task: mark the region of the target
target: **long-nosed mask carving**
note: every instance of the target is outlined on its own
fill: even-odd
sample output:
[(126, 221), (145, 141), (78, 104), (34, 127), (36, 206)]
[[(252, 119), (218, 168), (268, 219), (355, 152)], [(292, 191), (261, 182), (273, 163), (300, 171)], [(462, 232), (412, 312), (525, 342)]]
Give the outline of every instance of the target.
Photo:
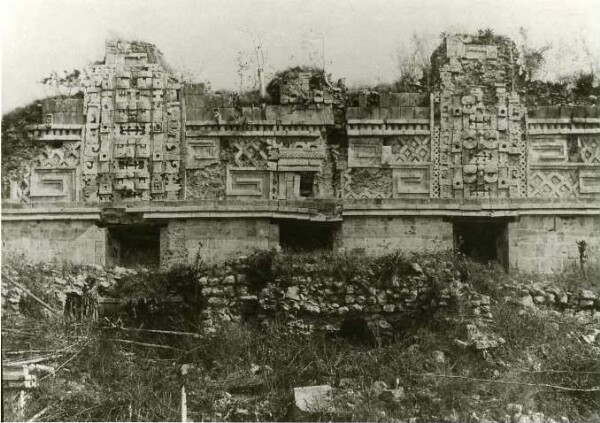
[(477, 165), (464, 165), (463, 168), (463, 182), (466, 183), (472, 183), (476, 181), (477, 177), (477, 169), (478, 169)]
[(463, 133), (463, 147), (467, 149), (472, 149), (477, 147), (478, 141), (477, 131), (475, 130), (468, 130)]
[(471, 95), (466, 95), (468, 96), (462, 96), (461, 101), (463, 114), (469, 114), (473, 113), (475, 109), (474, 108), (476, 104), (477, 100), (475, 96)]
[(484, 181), (487, 183), (496, 183), (498, 180), (498, 168), (497, 164), (486, 164), (484, 167)]
[(498, 148), (499, 138), (499, 132), (496, 130), (485, 130), (482, 134), (481, 139), (480, 137), (482, 147), (486, 149), (494, 149)]

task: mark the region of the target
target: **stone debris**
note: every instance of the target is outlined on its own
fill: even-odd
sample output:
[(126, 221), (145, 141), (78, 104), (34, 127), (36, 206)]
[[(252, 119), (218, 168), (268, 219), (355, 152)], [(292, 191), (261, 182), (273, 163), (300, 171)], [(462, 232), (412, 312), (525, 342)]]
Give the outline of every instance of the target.
[(467, 337), (468, 338), (465, 344), (473, 347), (477, 350), (487, 350), (491, 348), (496, 348), (501, 344), (506, 343), (504, 339), (486, 330), (485, 326), (478, 326), (475, 324), (471, 323), (466, 325)]
[(445, 364), (446, 362), (446, 357), (444, 352), (436, 350), (437, 351), (433, 351), (432, 354), (434, 361), (439, 364)]
[[(18, 272), (14, 269), (7, 268), (10, 279), (27, 286), (38, 283), (40, 290), (43, 286), (44, 295), (56, 309), (64, 310), (68, 298), (90, 296), (100, 298), (99, 290), (105, 290), (115, 285), (117, 281), (125, 275), (134, 275), (138, 273), (136, 270), (117, 267), (113, 268), (98, 266), (82, 266), (76, 269), (71, 273), (66, 273), (61, 276), (52, 276), (58, 273), (63, 273), (62, 264), (52, 263), (40, 263), (35, 266), (27, 265)], [(2, 315), (19, 314), (21, 300), (27, 297), (27, 294), (10, 282), (8, 278), (2, 281)], [(34, 283), (27, 272), (34, 272), (36, 276)]]
[(378, 380), (380, 381), (375, 381), (371, 386), (370, 390), (377, 395), (379, 395), (384, 391), (388, 389), (388, 385), (383, 381)]
[(338, 386), (339, 388), (344, 389), (353, 387), (355, 385), (355, 381), (353, 379), (349, 378), (341, 378), (339, 381)]
[(379, 396), (379, 399), (385, 402), (396, 405), (400, 404), (405, 397), (404, 388), (400, 387), (399, 388), (383, 390)]
[[(557, 421), (551, 418), (546, 416), (542, 413), (538, 412), (533, 412), (529, 411), (525, 412), (523, 407), (521, 404), (509, 403), (506, 408), (507, 414), (504, 419), (505, 423), (558, 423)], [(560, 420), (561, 423), (569, 423), (569, 419), (563, 416)]]
[[(376, 283), (364, 276), (356, 276), (344, 281), (327, 274), (324, 263), (289, 263), (290, 271), (285, 278), (278, 276), (259, 286), (247, 275), (248, 256), (241, 256), (236, 259), (206, 267), (196, 275), (202, 325), (204, 333), (216, 333), (221, 325), (239, 322), (248, 315), (265, 322), (275, 317), (286, 322), (290, 330), (306, 333), (316, 330), (341, 334), (349, 323), (362, 320), (363, 341), (371, 342), (379, 337), (389, 337), (406, 316), (432, 309), (438, 310), (460, 303), (468, 317), (465, 322), (466, 336), (455, 340), (457, 346), (482, 350), (495, 348), (504, 341), (487, 329), (487, 324), (493, 321), (491, 296), (476, 293), (472, 286), (459, 280), (460, 274), (452, 268), (452, 263), (411, 263), (412, 275), (393, 275), (394, 284)], [(591, 291), (568, 292), (538, 283), (524, 286), (515, 283), (498, 286), (499, 292), (506, 293), (505, 300), (521, 306), (520, 314), (540, 311), (567, 313), (580, 320), (600, 319), (600, 305), (598, 297)], [(62, 309), (71, 296), (107, 291), (128, 276), (144, 277), (143, 272), (121, 267), (81, 266), (72, 274), (63, 272), (53, 264), (40, 264), (40, 273), (49, 276), (43, 280), (46, 291)], [(2, 282), (3, 313), (18, 313), (21, 300), (25, 294), (13, 284)], [(100, 313), (117, 311), (123, 298), (104, 298), (99, 294)], [(441, 287), (432, 300), (430, 277), (424, 275), (437, 275), (436, 285)], [(597, 333), (586, 333), (583, 342), (596, 344), (598, 337)], [(9, 277), (19, 280), (20, 275), (7, 269)], [(443, 365), (442, 356), (438, 354), (435, 358)]]
[(418, 275), (422, 276), (424, 273), (421, 267), (418, 263), (412, 263), (411, 266), (413, 271)]

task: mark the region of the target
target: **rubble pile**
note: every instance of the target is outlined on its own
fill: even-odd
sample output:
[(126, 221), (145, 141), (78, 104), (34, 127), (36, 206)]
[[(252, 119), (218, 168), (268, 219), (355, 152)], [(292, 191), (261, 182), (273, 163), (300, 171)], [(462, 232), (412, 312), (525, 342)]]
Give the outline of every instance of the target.
[[(365, 257), (355, 271), (345, 272), (339, 270), (344, 264), (339, 257), (297, 256), (274, 252), (268, 262), (257, 265), (253, 256), (242, 256), (221, 263), (192, 270), (194, 289), (180, 292), (169, 292), (195, 308), (207, 332), (215, 332), (221, 324), (252, 320), (282, 319), (290, 328), (304, 332), (319, 330), (338, 332), (347, 324), (365, 323), (371, 333), (388, 334), (403, 321), (412, 316), (428, 316), (454, 310), (447, 316), (460, 315), (464, 322), (466, 339), (457, 341), (462, 346), (471, 346), (480, 349), (496, 346), (501, 340), (491, 340), (485, 336), (487, 326), (493, 319), (490, 296), (478, 293), (471, 283), (462, 281), (460, 272), (452, 261), (420, 259), (404, 263), (402, 269), (381, 271), (381, 262)], [(91, 297), (103, 304), (111, 301), (121, 304), (138, 299), (149, 300), (153, 290), (140, 290), (158, 276), (120, 267), (76, 266), (59, 263), (30, 263), (9, 261), (3, 268), (2, 299), (3, 315), (19, 313), (29, 296), (21, 287), (26, 286), (41, 297), (53, 308), (62, 313), (70, 297)], [(540, 308), (596, 318), (600, 317), (600, 298), (590, 290), (568, 292), (549, 285), (534, 284), (526, 285), (513, 281), (497, 286), (499, 294), (492, 297), (519, 305), (523, 310)], [(129, 284), (129, 291), (117, 288)], [(102, 298), (112, 292), (114, 298)], [(161, 278), (157, 285), (165, 285)], [(132, 278), (137, 285), (130, 285)], [(264, 274), (257, 278), (257, 272)]]
[(509, 299), (527, 307), (540, 307), (559, 310), (565, 312), (575, 313), (582, 312), (596, 312), (600, 311), (600, 298), (593, 292), (589, 290), (583, 289), (573, 292), (559, 289), (555, 286), (536, 283), (526, 284), (509, 283), (503, 284), (501, 288), (505, 291)]

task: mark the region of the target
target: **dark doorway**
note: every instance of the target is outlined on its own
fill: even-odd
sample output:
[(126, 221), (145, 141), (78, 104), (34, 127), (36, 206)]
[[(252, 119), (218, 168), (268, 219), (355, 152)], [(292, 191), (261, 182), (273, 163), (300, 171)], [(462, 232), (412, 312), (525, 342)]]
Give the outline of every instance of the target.
[(160, 261), (160, 227), (151, 225), (123, 225), (119, 226), (113, 226), (108, 228), (108, 260), (109, 264), (126, 267), (140, 267), (155, 268), (159, 267)]
[(485, 262), (494, 261), (498, 262), (507, 269), (508, 267), (508, 238), (507, 221), (490, 218), (483, 219), (464, 219), (456, 220), (453, 225), (454, 243), (455, 249), (476, 261)]
[(327, 250), (332, 250), (334, 243), (334, 236), (339, 226), (326, 223), (321, 223), (296, 221), (286, 222), (279, 222), (279, 236), (280, 246), (284, 249), (299, 252), (304, 251)]

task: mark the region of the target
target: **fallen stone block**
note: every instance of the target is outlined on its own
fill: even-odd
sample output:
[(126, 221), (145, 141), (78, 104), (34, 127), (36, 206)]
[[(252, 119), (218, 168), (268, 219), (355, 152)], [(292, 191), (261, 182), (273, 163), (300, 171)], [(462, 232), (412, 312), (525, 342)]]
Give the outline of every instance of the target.
[(436, 363), (440, 364), (444, 364), (446, 363), (446, 359), (445, 355), (443, 351), (436, 350), (432, 352), (433, 359)]
[(332, 389), (330, 385), (318, 385), (316, 386), (298, 387), (294, 388), (294, 394), (295, 404), (298, 409), (304, 412), (308, 412), (308, 413), (331, 410), (332, 404)]
[(290, 286), (286, 291), (285, 295), (286, 299), (294, 300), (297, 301), (300, 299), (299, 294), (299, 288), (296, 286)]

